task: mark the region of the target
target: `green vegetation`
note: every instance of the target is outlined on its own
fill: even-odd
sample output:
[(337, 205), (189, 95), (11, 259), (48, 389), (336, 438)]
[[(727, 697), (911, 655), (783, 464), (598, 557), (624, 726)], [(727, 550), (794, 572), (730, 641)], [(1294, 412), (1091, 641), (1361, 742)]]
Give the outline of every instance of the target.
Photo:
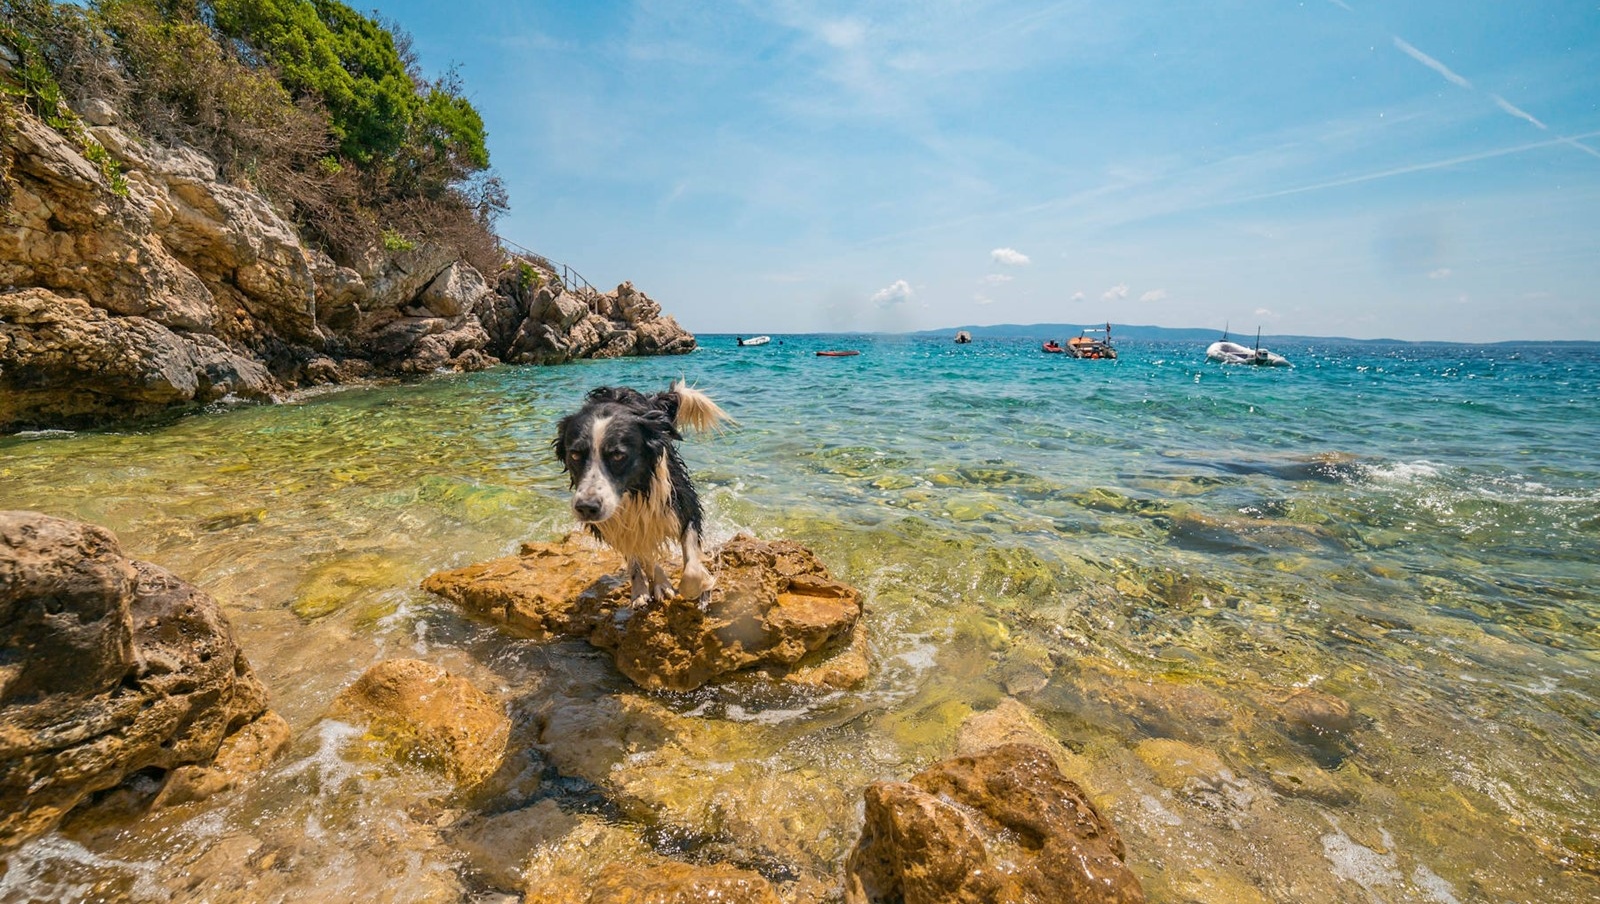
[(349, 261), (374, 245), (392, 249), (423, 242), (446, 246), (491, 275), (502, 261), (492, 222), (506, 207), (506, 191), (491, 171), (483, 120), (464, 95), (456, 69), (430, 81), (421, 74), (406, 33), (335, 0), (91, 0), (86, 7), (47, 0), (0, 0), (0, 44), (19, 60), (20, 87), (6, 87), (7, 106), (19, 104), (80, 144), (117, 191), (126, 192), (114, 159), (91, 138), (71, 109), (93, 99), (110, 102), (122, 113), (122, 125), (155, 140), (191, 144), (215, 160), (223, 177), (266, 194), (337, 258)]
[[(15, 84), (0, 80), (0, 98), (20, 103), (47, 124), (74, 142), (97, 169), (115, 196), (126, 197), (128, 189), (121, 167), (102, 145), (90, 136), (79, 118), (63, 99), (61, 90), (44, 51), (28, 33), (43, 34), (69, 28), (76, 9), (59, 9), (45, 0), (3, 1), (0, 5), (0, 44), (10, 49), (12, 57), (17, 61), (14, 71)], [(9, 197), (10, 159), (0, 160), (0, 198)], [(0, 124), (10, 128), (12, 111), (0, 107)]]

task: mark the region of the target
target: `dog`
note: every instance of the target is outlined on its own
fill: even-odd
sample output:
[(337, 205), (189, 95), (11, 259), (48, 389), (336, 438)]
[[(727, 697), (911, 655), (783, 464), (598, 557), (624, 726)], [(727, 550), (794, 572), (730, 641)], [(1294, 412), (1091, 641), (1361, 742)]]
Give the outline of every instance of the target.
[(674, 443), (682, 438), (681, 428), (710, 431), (734, 420), (703, 393), (676, 381), (668, 391), (647, 395), (628, 387), (599, 387), (589, 392), (580, 410), (561, 419), (551, 447), (571, 480), (571, 510), (593, 535), (627, 559), (633, 607), (670, 598), (674, 591), (663, 561), (671, 554), (664, 549), (674, 540), (681, 546), (683, 565), (679, 596), (698, 601), (714, 587), (715, 579), (704, 564), (702, 507), (689, 473)]

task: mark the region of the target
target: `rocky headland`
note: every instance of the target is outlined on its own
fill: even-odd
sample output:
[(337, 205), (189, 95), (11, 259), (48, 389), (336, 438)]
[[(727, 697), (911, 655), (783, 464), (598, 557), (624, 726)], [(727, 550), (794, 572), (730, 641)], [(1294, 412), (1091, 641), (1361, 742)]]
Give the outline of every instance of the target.
[[(502, 363), (554, 364), (576, 359), (687, 353), (695, 348), (695, 338), (628, 282), (607, 293), (563, 283), (556, 267), (533, 256), (511, 256), (498, 273), (481, 273), (455, 252), (436, 244), (374, 239), (365, 252), (340, 263), (311, 243), (264, 196), (219, 176), (217, 164), (195, 149), (157, 144), (125, 128), (111, 104), (87, 104), (84, 131), (121, 169), (115, 187), (84, 148), (21, 107), (9, 110), (0, 135), (0, 307), (0, 433), (32, 428), (86, 426), (231, 398), (266, 402), (303, 387), (454, 370), (478, 370)], [(0, 55), (0, 83), (15, 77)]]

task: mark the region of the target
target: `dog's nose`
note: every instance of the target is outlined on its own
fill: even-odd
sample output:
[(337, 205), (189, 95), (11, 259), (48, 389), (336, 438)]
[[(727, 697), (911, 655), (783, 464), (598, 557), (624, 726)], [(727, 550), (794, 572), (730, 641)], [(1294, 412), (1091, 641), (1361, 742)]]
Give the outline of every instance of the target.
[(573, 509), (580, 519), (587, 521), (595, 520), (601, 514), (601, 507), (599, 503), (593, 500), (582, 499), (573, 501)]

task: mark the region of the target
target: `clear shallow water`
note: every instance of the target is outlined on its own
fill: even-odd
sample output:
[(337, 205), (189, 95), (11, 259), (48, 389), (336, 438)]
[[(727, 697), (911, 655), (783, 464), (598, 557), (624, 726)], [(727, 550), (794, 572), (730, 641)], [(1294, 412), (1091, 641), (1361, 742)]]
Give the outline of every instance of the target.
[[(907, 774), (951, 752), (962, 719), (1016, 696), (1074, 753), (1073, 770), (1124, 834), (1152, 901), (1590, 901), (1600, 897), (1600, 347), (1590, 346), (1423, 346), (1334, 344), (1273, 348), (1298, 364), (1293, 370), (1221, 368), (1196, 347), (1125, 342), (1115, 363), (1041, 355), (1035, 342), (791, 336), (754, 349), (711, 335), (692, 357), (499, 370), (213, 413), (131, 431), (0, 438), (0, 504), (89, 520), (115, 530), (128, 551), (192, 579), (220, 599), (297, 740), (292, 752), (252, 790), (130, 830), (58, 834), (13, 857), (0, 898), (172, 897), (171, 864), (221, 862), (242, 836), (291, 863), (231, 899), (341, 899), (341, 887), (382, 900), (430, 900), (493, 889), (436, 826), (465, 814), (508, 811), (548, 798), (634, 830), (659, 851), (714, 860), (755, 844), (767, 853), (744, 859), (777, 877), (835, 875), (858, 829), (861, 785)], [(813, 698), (746, 684), (651, 703), (683, 717), (678, 742), (648, 751), (654, 808), (647, 817), (615, 799), (629, 768), (581, 780), (528, 752), (531, 780), (488, 799), (456, 800), (419, 773), (358, 767), (340, 726), (319, 718), (332, 697), (377, 658), (411, 655), (436, 661), (503, 695), (524, 722), (580, 677), (609, 695), (628, 695), (626, 684), (575, 643), (544, 647), (503, 639), (415, 589), (429, 572), (511, 552), (521, 540), (554, 538), (570, 526), (561, 477), (547, 450), (554, 422), (596, 384), (660, 387), (685, 374), (742, 422), (735, 432), (686, 444), (716, 539), (740, 530), (803, 541), (868, 595), (875, 675), (861, 691)], [(1351, 718), (1320, 734), (1294, 722), (1293, 694), (1306, 687), (1349, 703)], [(769, 824), (727, 815), (757, 801), (783, 814)], [(856, 358), (816, 359), (821, 347), (860, 348)], [(690, 799), (722, 801), (710, 817)]]

